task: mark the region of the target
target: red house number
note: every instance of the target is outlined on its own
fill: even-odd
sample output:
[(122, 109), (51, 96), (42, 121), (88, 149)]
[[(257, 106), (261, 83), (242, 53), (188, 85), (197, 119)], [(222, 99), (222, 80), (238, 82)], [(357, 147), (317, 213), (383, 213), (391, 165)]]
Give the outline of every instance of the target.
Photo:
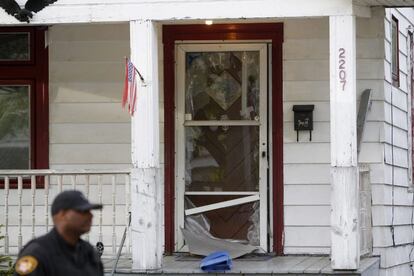
[(342, 91), (346, 90), (345, 89), (346, 81), (346, 66), (345, 56), (346, 52), (344, 48), (339, 48), (339, 81), (342, 85)]

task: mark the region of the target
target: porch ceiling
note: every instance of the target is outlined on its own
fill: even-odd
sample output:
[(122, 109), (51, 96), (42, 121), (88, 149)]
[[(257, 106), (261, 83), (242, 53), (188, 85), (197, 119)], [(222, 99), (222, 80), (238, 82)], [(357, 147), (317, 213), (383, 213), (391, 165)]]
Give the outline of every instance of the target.
[(356, 5), (371, 6), (375, 6), (394, 7), (414, 7), (414, 0), (353, 0)]

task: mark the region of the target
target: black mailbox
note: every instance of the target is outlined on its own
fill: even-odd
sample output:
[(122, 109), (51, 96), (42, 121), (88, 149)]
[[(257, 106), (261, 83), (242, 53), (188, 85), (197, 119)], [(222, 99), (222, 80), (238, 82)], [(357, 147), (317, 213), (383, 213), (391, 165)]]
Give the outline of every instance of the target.
[(309, 130), (310, 134), (310, 141), (312, 140), (313, 120), (313, 115), (314, 105), (295, 105), (293, 106), (294, 116), (294, 128), (297, 132), (297, 141), (299, 141), (299, 131), (308, 130)]

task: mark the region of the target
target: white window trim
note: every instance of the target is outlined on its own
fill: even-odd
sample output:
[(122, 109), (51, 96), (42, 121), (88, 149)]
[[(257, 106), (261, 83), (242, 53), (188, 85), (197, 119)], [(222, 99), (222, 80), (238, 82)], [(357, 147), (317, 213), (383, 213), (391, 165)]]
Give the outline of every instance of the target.
[[(176, 144), (177, 148), (176, 155), (176, 179), (175, 206), (177, 206), (175, 214), (175, 224), (176, 250), (185, 251), (183, 236), (180, 230), (181, 227), (184, 227), (184, 200), (179, 200), (184, 198), (185, 192), (184, 178), (185, 150), (185, 140), (184, 127), (178, 127), (181, 125), (193, 125), (190, 123), (185, 123), (185, 110), (184, 101), (185, 97), (184, 93), (179, 92), (184, 90), (185, 82), (184, 77), (180, 77), (176, 74), (176, 91), (175, 95), (176, 99)], [(260, 77), (261, 89), (261, 98), (267, 98), (267, 83), (268, 85), (267, 63), (268, 59), (267, 54), (267, 45), (264, 41), (263, 43), (237, 44), (233, 43), (219, 44), (181, 44), (177, 45), (176, 57), (176, 67), (180, 64), (185, 64), (185, 51), (221, 51), (226, 50), (239, 51), (260, 50), (260, 61), (262, 65)], [(260, 223), (260, 246), (266, 251), (268, 251), (268, 217), (268, 203), (267, 178), (260, 182), (260, 216), (264, 218)], [(267, 110), (268, 100), (260, 100), (260, 110)], [(264, 162), (260, 162), (260, 168), (261, 174), (268, 169), (268, 164)], [(260, 125), (267, 129), (267, 118), (260, 117)], [(268, 156), (267, 144), (260, 143), (259, 152), (266, 151)], [(214, 122), (209, 122), (205, 125), (214, 125)], [(267, 138), (260, 137), (260, 142)], [(250, 122), (251, 125), (256, 125), (256, 122)], [(261, 130), (260, 135), (263, 135)], [(237, 122), (235, 125), (239, 125)]]

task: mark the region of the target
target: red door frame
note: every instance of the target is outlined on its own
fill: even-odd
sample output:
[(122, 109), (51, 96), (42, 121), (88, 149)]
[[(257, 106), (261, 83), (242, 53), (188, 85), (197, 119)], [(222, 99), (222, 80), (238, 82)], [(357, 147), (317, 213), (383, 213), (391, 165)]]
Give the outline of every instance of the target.
[(175, 41), (194, 40), (267, 40), (272, 42), (272, 69), (271, 73), (272, 83), (272, 124), (273, 176), (273, 227), (274, 231), (273, 242), (274, 252), (278, 255), (283, 255), (283, 136), (283, 129), (282, 56), (283, 30), (283, 23), (257, 23), (253, 24), (222, 24), (206, 25), (202, 24), (192, 25), (163, 25), (164, 60), (164, 85), (165, 153), (165, 253), (170, 255), (174, 250), (175, 236), (174, 224), (175, 208), (174, 204), (175, 194), (175, 100)]

